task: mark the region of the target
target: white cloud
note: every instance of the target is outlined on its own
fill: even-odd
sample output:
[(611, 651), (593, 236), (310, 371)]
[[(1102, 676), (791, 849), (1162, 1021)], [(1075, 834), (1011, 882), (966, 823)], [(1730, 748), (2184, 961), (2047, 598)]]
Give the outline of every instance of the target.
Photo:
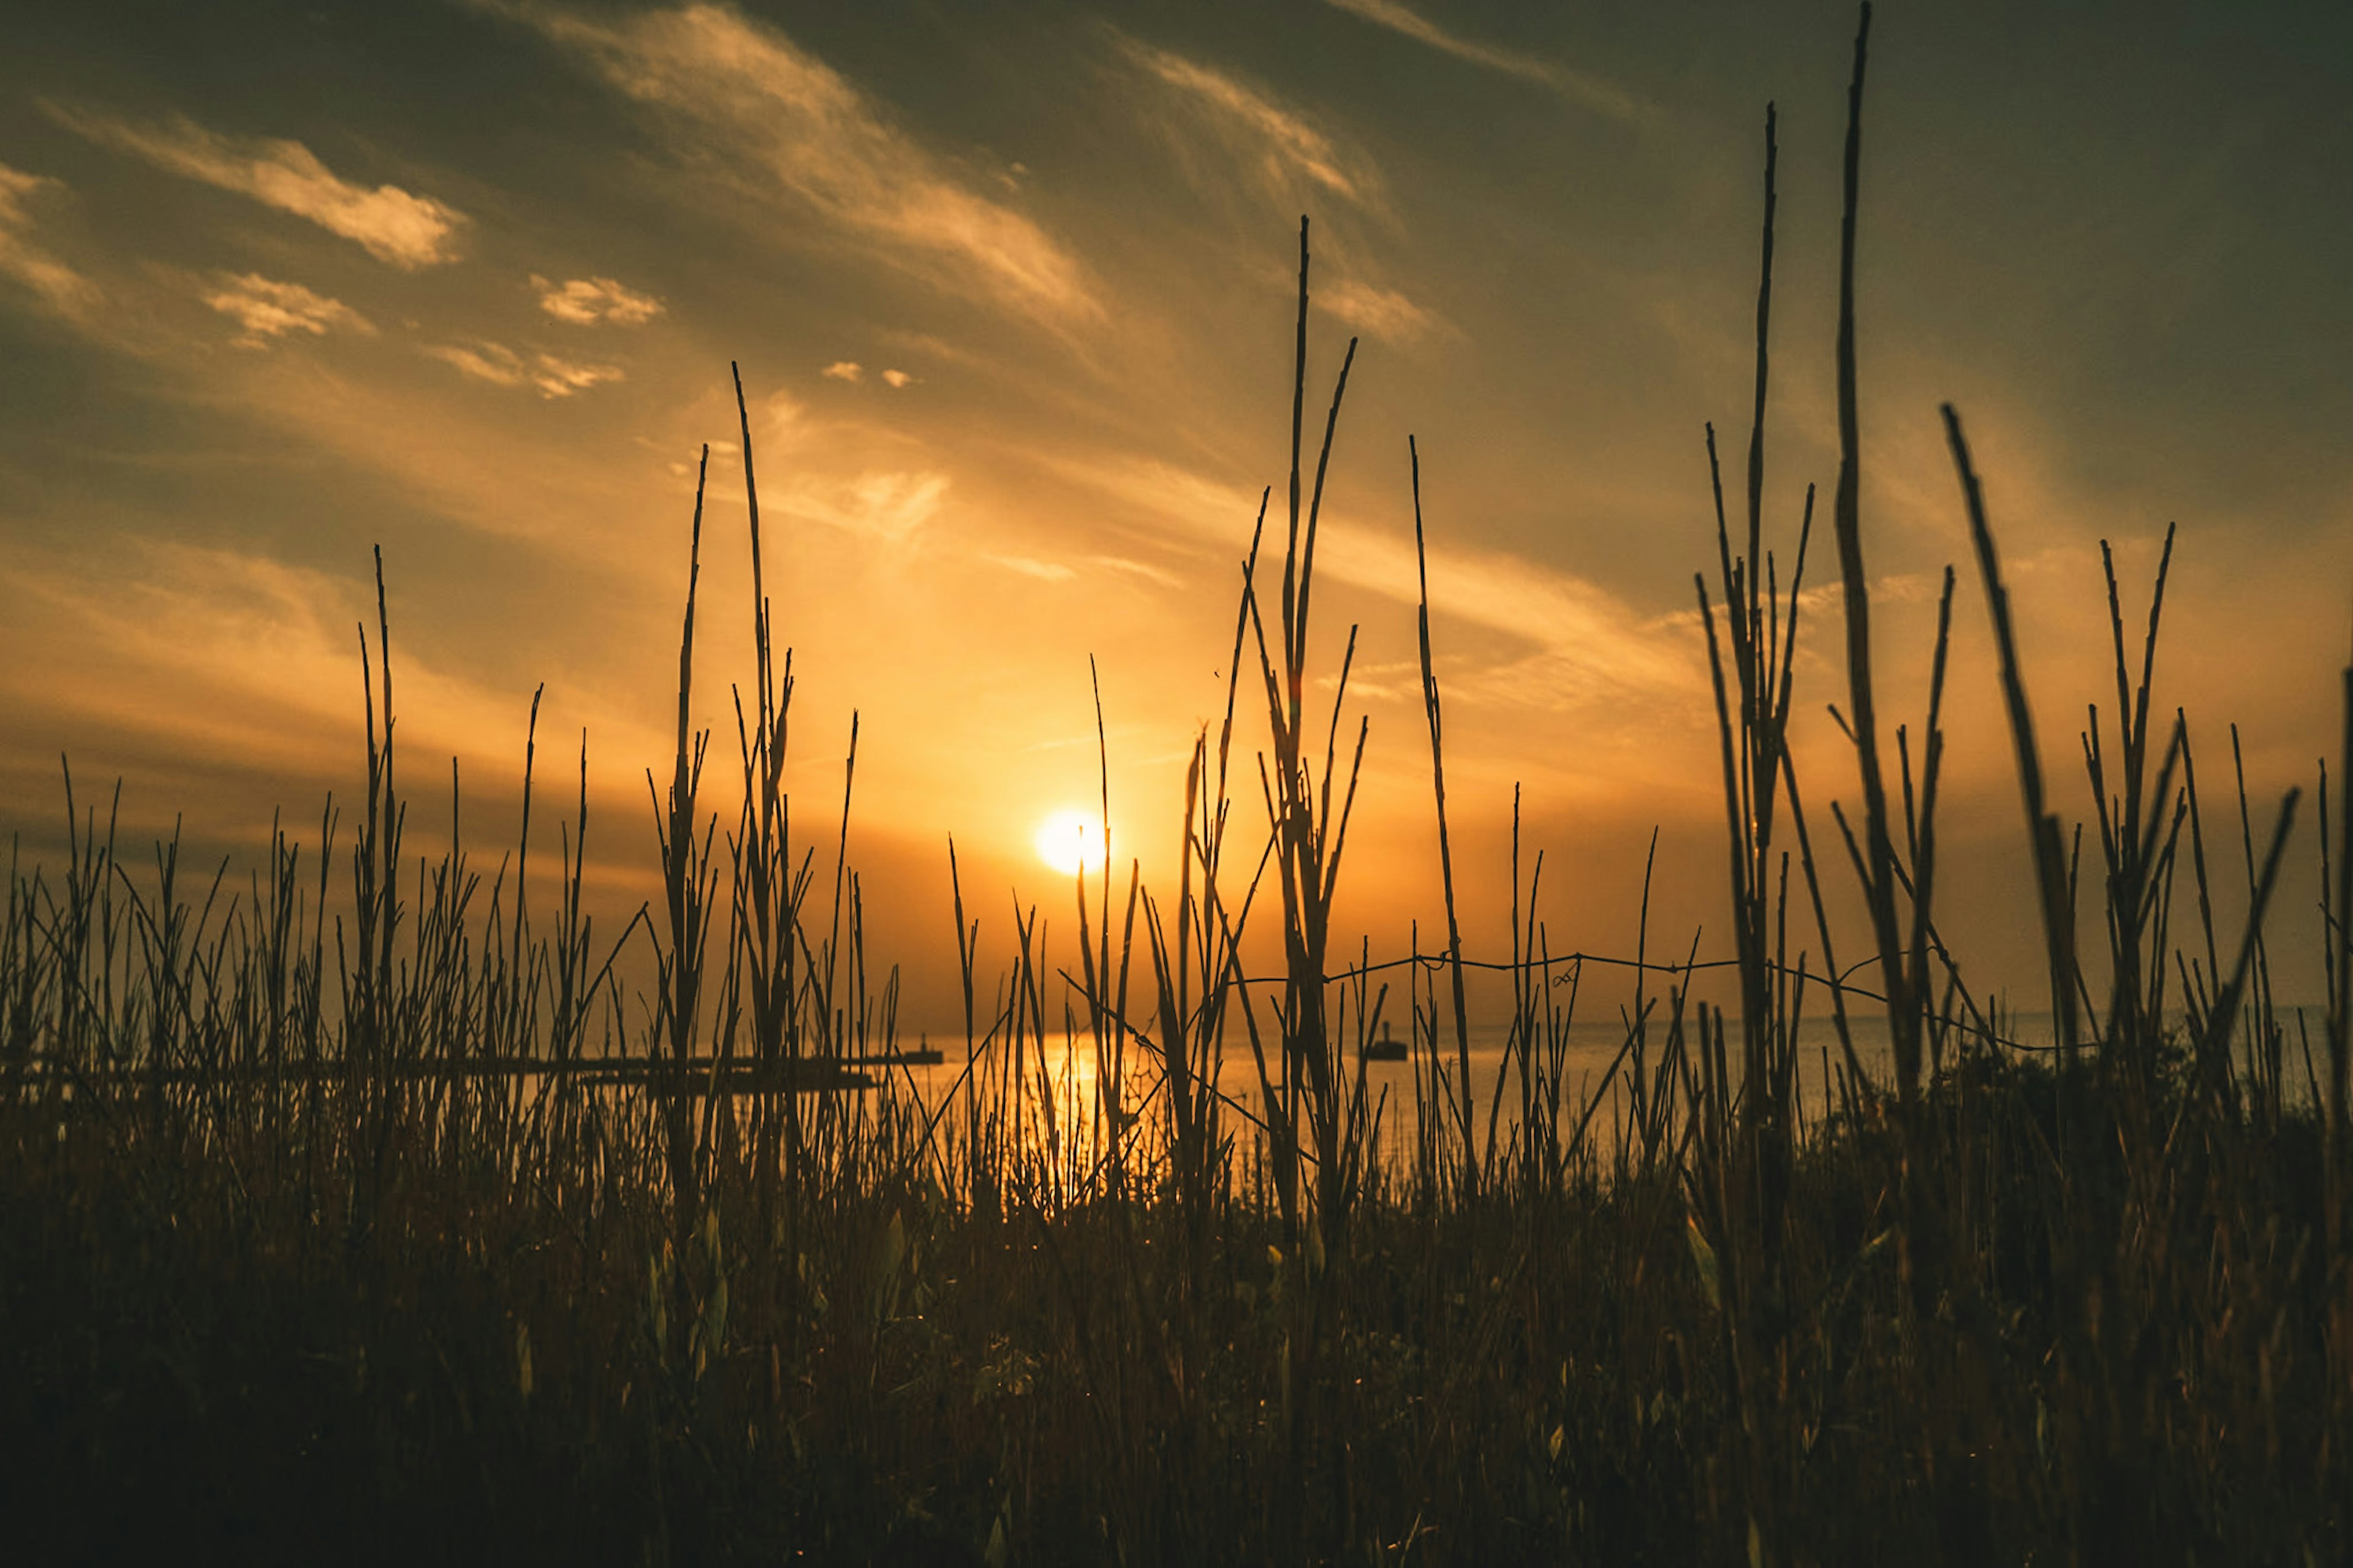
[(1268, 189), (1286, 193), (1299, 178), (1364, 208), (1378, 208), (1384, 182), (1370, 157), (1336, 141), (1298, 111), (1281, 105), (1264, 92), (1203, 64), (1121, 36), (1119, 47), (1134, 65), (1174, 92), (1175, 100), (1192, 110), (1195, 126), (1221, 139)]
[(44, 191), (64, 189), (61, 182), (0, 165), (0, 274), (16, 279), (60, 313), (74, 316), (95, 304), (100, 296), (97, 286), (28, 237), (35, 223), (28, 210), (28, 199)]
[(530, 279), (543, 311), (555, 319), (575, 324), (590, 325), (605, 322), (625, 326), (641, 325), (664, 312), (666, 307), (660, 300), (636, 291), (609, 278), (575, 279), (558, 284), (534, 274)]
[(902, 389), (913, 383), (915, 379), (910, 374), (899, 369), (884, 369), (881, 374), (882, 379), (893, 389)]
[(295, 331), (321, 337), (334, 328), (373, 336), (375, 329), (360, 314), (340, 301), (318, 294), (301, 285), (272, 280), (255, 274), (236, 275), (222, 273), (202, 299), (212, 309), (235, 319), (244, 331), (236, 341), (242, 347), (265, 348), (270, 341)]
[(838, 361), (825, 367), (820, 374), (824, 377), (855, 384), (862, 379), (863, 367), (856, 362)]
[(451, 344), (427, 345), (423, 352), (456, 369), (467, 377), (506, 387), (533, 386), (547, 399), (564, 398), (603, 384), (623, 381), (625, 374), (616, 366), (579, 364), (543, 353), (526, 357), (499, 343), (483, 342), (470, 347)]
[(520, 5), (509, 12), (585, 59), (617, 90), (660, 111), (697, 159), (714, 160), (766, 193), (777, 188), (842, 236), (953, 290), (989, 298), (1026, 314), (1050, 319), (1092, 318), (1100, 313), (1077, 261), (1032, 220), (964, 184), (866, 93), (777, 30), (713, 4), (596, 18), (535, 5)]
[(1461, 59), (1546, 87), (1569, 101), (1607, 117), (1630, 121), (1642, 118), (1646, 111), (1640, 100), (1607, 79), (1522, 52), (1470, 40), (1449, 31), (1398, 0), (1327, 0), (1327, 4)]
[(179, 115), (156, 127), (43, 103), (43, 108), (61, 124), (91, 141), (136, 156), (165, 171), (247, 196), (318, 225), (360, 245), (379, 259), (406, 270), (456, 259), (455, 235), (467, 219), (447, 205), (385, 184), (371, 190), (333, 174), (303, 143), (287, 139), (226, 137)]

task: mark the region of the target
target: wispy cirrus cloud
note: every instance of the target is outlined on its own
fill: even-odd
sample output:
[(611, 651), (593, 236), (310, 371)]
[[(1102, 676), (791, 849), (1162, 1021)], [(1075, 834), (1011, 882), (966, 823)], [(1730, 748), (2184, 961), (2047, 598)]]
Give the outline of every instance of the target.
[(764, 475), (773, 461), (779, 479), (761, 481), (762, 514), (771, 510), (895, 549), (913, 545), (945, 507), (953, 479), (924, 443), (886, 424), (827, 416), (786, 395), (772, 395), (757, 420), (766, 429), (760, 447)]
[[(1241, 187), (1292, 212), (1309, 205), (1327, 210), (1343, 203), (1379, 223), (1389, 217), (1386, 180), (1376, 159), (1345, 135), (1265, 89), (1208, 65), (1136, 40), (1113, 29), (1111, 35), (1123, 59), (1153, 89), (1151, 111), (1195, 184), (1212, 193)], [(1357, 277), (1318, 286), (1314, 304), (1354, 330), (1397, 345), (1411, 344), (1446, 325), (1441, 318), (1399, 291)], [(1343, 249), (1368, 253), (1372, 247), (1348, 246)]]
[(533, 356), (529, 375), (530, 382), (546, 398), (560, 398), (603, 384), (620, 382), (625, 378), (623, 371), (617, 366), (573, 363), (543, 353)]
[(1049, 583), (1064, 583), (1078, 580), (1082, 566), (1091, 573), (1135, 578), (1163, 588), (1178, 589), (1185, 585), (1177, 575), (1160, 567), (1124, 557), (1102, 554), (1084, 556), (1077, 566), (1064, 561), (1042, 559), (1036, 556), (990, 552), (983, 552), (981, 559), (1016, 574)]
[(1313, 297), (1317, 304), (1354, 329), (1395, 344), (1406, 344), (1422, 339), (1443, 324), (1440, 318), (1397, 290), (1384, 289), (1352, 279), (1318, 289)]
[(524, 381), (524, 367), (521, 357), (502, 345), (485, 343), (474, 348), (452, 344), (427, 345), (423, 353), (453, 367), (466, 377), (501, 386), (521, 386)]
[(414, 269), (456, 259), (456, 235), (468, 220), (455, 208), (390, 184), (369, 188), (334, 174), (304, 143), (280, 138), (225, 136), (178, 114), (159, 124), (144, 124), (43, 100), (42, 108), (58, 123), (99, 144), (130, 154), (173, 174), (242, 195), (304, 219), (360, 245), (378, 259), (403, 269)]
[(1088, 558), (1088, 564), (1101, 570), (1145, 581), (1164, 588), (1180, 589), (1185, 586), (1184, 580), (1176, 574), (1159, 566), (1125, 557), (1098, 554)]
[(321, 295), (299, 284), (273, 280), (256, 274), (217, 275), (201, 297), (208, 307), (237, 321), (244, 331), (234, 342), (242, 347), (267, 348), (274, 340), (295, 333), (323, 337), (332, 330), (343, 330), (371, 337), (376, 330), (364, 317), (339, 300)]
[(1114, 35), (1122, 56), (1187, 110), (1187, 129), (1221, 143), (1259, 184), (1275, 194), (1288, 194), (1303, 180), (1362, 208), (1378, 209), (1383, 204), (1384, 180), (1370, 157), (1318, 126), (1304, 112), (1282, 103), (1269, 92), (1209, 66), (1121, 35)]
[(557, 320), (580, 326), (605, 323), (625, 326), (641, 325), (662, 314), (666, 308), (660, 300), (631, 289), (614, 279), (601, 277), (571, 279), (559, 284), (534, 274), (530, 279), (543, 312)]
[(1060, 583), (1074, 580), (1077, 575), (1076, 570), (1064, 563), (1042, 560), (1032, 557), (994, 553), (987, 553), (982, 558), (1010, 572), (1044, 582)]
[(1460, 59), (1546, 87), (1571, 103), (1610, 118), (1633, 122), (1648, 113), (1641, 100), (1608, 79), (1520, 51), (1471, 40), (1446, 29), (1399, 0), (1326, 0), (1327, 4)]
[(1055, 321), (1092, 319), (1101, 310), (1075, 258), (1033, 220), (968, 186), (869, 94), (778, 30), (721, 5), (702, 5), (595, 17), (545, 5), (522, 3), (502, 8), (586, 63), (617, 90), (657, 111), (688, 154), (726, 169), (736, 181), (765, 193), (779, 190), (840, 237), (955, 291), (986, 298), (1026, 314)]
[[(86, 554), (0, 539), (0, 568), (16, 596), (16, 615), (0, 628), (0, 705), (84, 735), (111, 730), (146, 736), (180, 778), (194, 757), (261, 779), (333, 773), (352, 679), (350, 625), (361, 604), (350, 581), (261, 554), (172, 539), (136, 537), (106, 540), (102, 570)], [(401, 668), (404, 700), (423, 745), (501, 763), (517, 718), (513, 696), (412, 649)]]
[(798, 477), (784, 488), (776, 505), (786, 515), (893, 544), (907, 543), (940, 512), (950, 487), (950, 478), (943, 472), (870, 470), (842, 479), (813, 475)]
[(422, 352), (459, 371), (465, 377), (504, 387), (533, 387), (547, 399), (565, 398), (598, 385), (625, 380), (624, 372), (617, 366), (576, 363), (545, 353), (524, 355), (492, 341), (471, 344), (427, 344)]
[[(1432, 608), (1529, 645), (1524, 656), (1485, 670), (1455, 688), (1465, 697), (1511, 704), (1568, 708), (1633, 700), (1674, 703), (1696, 698), (1704, 687), (1699, 668), (1649, 619), (1596, 584), (1517, 555), (1438, 547), (1428, 552)], [(1050, 461), (1050, 466), (1129, 504), (1229, 543), (1244, 540), (1259, 498), (1159, 461), (1109, 460), (1093, 462)], [(1418, 568), (1411, 540), (1326, 517), (1315, 561), (1319, 573), (1405, 605), (1418, 602)]]
[(29, 205), (43, 192), (64, 190), (61, 182), (0, 164), (0, 275), (16, 279), (60, 313), (75, 317), (97, 302), (100, 293), (96, 285), (30, 237), (35, 223)]

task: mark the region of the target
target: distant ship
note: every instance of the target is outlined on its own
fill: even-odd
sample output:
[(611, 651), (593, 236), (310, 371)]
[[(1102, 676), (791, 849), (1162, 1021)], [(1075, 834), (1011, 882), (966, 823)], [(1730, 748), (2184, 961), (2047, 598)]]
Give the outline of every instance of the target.
[(1409, 1059), (1409, 1043), (1396, 1040), (1391, 1032), (1389, 1024), (1384, 1019), (1379, 1037), (1365, 1044), (1361, 1053), (1364, 1059), (1368, 1061), (1400, 1062)]

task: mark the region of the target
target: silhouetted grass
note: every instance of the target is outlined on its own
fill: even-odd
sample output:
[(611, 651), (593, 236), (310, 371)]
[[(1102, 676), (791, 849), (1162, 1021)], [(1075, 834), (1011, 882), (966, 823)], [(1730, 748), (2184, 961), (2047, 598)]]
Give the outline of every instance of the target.
[[(1936, 825), (1954, 576), (1947, 572), (1919, 747), (1873, 685), (1860, 495), (1852, 277), (1868, 7), (1851, 89), (1838, 367), (1842, 461), (1834, 506), (1861, 825), (1831, 809), (1871, 920), (1873, 988), (1844, 982), (1788, 731), (1811, 489), (1785, 588), (1763, 514), (1776, 148), (1770, 110), (1744, 549), (1717, 498), (1718, 595), (1698, 584), (1719, 720), (1739, 1002), (1719, 1010), (1651, 963), (1647, 879), (1623, 1041), (1599, 1085), (1565, 1082), (1578, 968), (1552, 957), (1514, 835), (1509, 1044), (1482, 1136), (1470, 1075), (1467, 971), (1449, 872), (1446, 947), (1398, 969), (1332, 962), (1330, 921), (1366, 729), (1342, 756), (1350, 642), (1328, 715), (1307, 711), (1317, 524), (1354, 345), (1304, 483), (1309, 254), (1302, 224), (1292, 468), (1274, 614), (1265, 615), (1264, 503), (1240, 582), (1226, 715), (1192, 750), (1176, 889), (1077, 879), (1077, 972), (1018, 906), (1013, 967), (991, 984), (957, 883), (967, 1060), (930, 1102), (891, 1067), (897, 977), (870, 973), (847, 835), (854, 723), (838, 826), (812, 832), (782, 787), (793, 678), (768, 616), (749, 418), (743, 422), (756, 676), (735, 709), (741, 795), (724, 822), (702, 792), (710, 735), (691, 725), (703, 507), (697, 481), (668, 791), (650, 773), (663, 904), (607, 943), (583, 910), (586, 786), (568, 822), (554, 916), (529, 906), (522, 850), (485, 882), (461, 839), (436, 864), (404, 858), (388, 611), (362, 637), (367, 789), (346, 862), (330, 810), (313, 858), (280, 831), (244, 890), (184, 881), (174, 844), (137, 869), (68, 784), (69, 858), (55, 870), (11, 867), (0, 955), (0, 1521), (19, 1560), (436, 1560), (1207, 1563), (2345, 1561), (2353, 1552), (2353, 1286), (2345, 1226), (2353, 679), (2335, 821), (2321, 783), (2330, 1006), (2318, 1056), (2274, 1005), (2263, 925), (2295, 816), (2292, 794), (2263, 853), (2239, 785), (2248, 925), (2218, 933), (2187, 719), (2148, 763), (2163, 566), (2135, 669), (2111, 564), (2117, 745), (2084, 736), (2098, 837), (2090, 884), (2047, 791), (1987, 506), (1957, 414), (1945, 414), (2010, 714), (2058, 1034), (2052, 1057), (2009, 1047), (1936, 922)], [(1255, 650), (1268, 723), (1257, 763), (1267, 837), (1229, 861), (1240, 666)], [(1399, 1011), (1411, 1043), (1410, 1104), (1368, 1097), (1362, 1048)], [(1799, 1022), (1826, 996), (1842, 1047), (1811, 1110), (1797, 1089)], [(1422, 674), (1441, 851), (1449, 859), (1440, 705), (1424, 590)], [(1886, 1007), (1894, 1073), (1876, 1081), (1852, 1040), (1850, 1005)], [(1280, 983), (1245, 977), (1244, 932), (1281, 921)], [(2086, 917), (2107, 930), (2106, 1004), (2090, 994), (2075, 934)], [(612, 954), (650, 942), (654, 994), (626, 996)], [(1220, 1091), (1227, 1054), (1246, 1051), (1256, 1092)], [(1057, 1067), (1084, 1045), (1097, 1071), (1083, 1098)]]

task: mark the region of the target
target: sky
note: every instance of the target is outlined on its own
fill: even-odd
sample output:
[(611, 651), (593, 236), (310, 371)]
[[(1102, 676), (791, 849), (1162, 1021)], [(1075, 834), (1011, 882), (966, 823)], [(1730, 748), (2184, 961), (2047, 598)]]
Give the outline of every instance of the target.
[[(1660, 831), (1654, 941), (1728, 946), (1713, 705), (1692, 577), (1715, 559), (1704, 427), (1714, 420), (1736, 475), (1749, 424), (1765, 105), (1778, 104), (1780, 162), (1767, 533), (1786, 563), (1809, 483), (1832, 489), (1839, 161), (1855, 14), (1842, 4), (1515, 5), (1443, 0), (1170, 5), (650, 5), (490, 0), (378, 7), (91, 3), (9, 7), (0, 43), (0, 826), (54, 851), (67, 754), (85, 804), (121, 779), (127, 841), (171, 830), (231, 856), (360, 792), (359, 622), (374, 623), (373, 546), (384, 552), (412, 850), (447, 842), (451, 758), (478, 857), (512, 839), (532, 697), (541, 687), (534, 854), (573, 797), (586, 733), (595, 898), (626, 912), (653, 886), (649, 767), (666, 777), (698, 457), (710, 447), (695, 723), (712, 727), (714, 777), (737, 765), (729, 683), (749, 674), (751, 592), (733, 362), (747, 397), (778, 642), (792, 647), (795, 814), (830, 844), (856, 714), (849, 853), (864, 881), (870, 946), (908, 965), (910, 1009), (936, 1014), (954, 992), (947, 840), (990, 943), (1027, 900), (1067, 924), (1071, 890), (1031, 847), (1040, 823), (1108, 795), (1114, 858), (1173, 879), (1186, 758), (1223, 707), (1237, 586), (1261, 491), (1286, 483), (1300, 217), (1312, 221), (1311, 421), (1356, 339), (1327, 498), (1314, 643), (1321, 701), (1357, 627), (1347, 715), (1371, 722), (1338, 923), (1390, 952), (1442, 920), (1418, 660), (1409, 435), (1418, 443), (1452, 824), (1472, 950), (1507, 951), (1514, 795), (1554, 949), (1630, 952), (1651, 830)], [(1873, 22), (1858, 258), (1863, 520), (1884, 711), (1921, 723), (1940, 570), (1960, 567), (1948, 719), (1947, 924), (1974, 973), (2034, 1005), (2025, 853), (1980, 593), (1937, 405), (1966, 419), (2008, 566), (2058, 806), (2087, 816), (2077, 731), (2115, 707), (2099, 542), (2112, 542), (2136, 636), (2168, 523), (2179, 524), (2155, 706), (2189, 710), (2220, 860), (2236, 847), (2228, 726), (2237, 724), (2259, 837), (2280, 794), (2335, 750), (2338, 679), (2353, 628), (2353, 11), (2318, 5), (1887, 5)], [(1845, 696), (1828, 530), (1809, 563), (1797, 735), (1813, 811), (1857, 792), (1824, 706)], [(2317, 952), (2309, 797), (2282, 940)], [(1248, 766), (1235, 820), (1256, 843), (1265, 816)]]

